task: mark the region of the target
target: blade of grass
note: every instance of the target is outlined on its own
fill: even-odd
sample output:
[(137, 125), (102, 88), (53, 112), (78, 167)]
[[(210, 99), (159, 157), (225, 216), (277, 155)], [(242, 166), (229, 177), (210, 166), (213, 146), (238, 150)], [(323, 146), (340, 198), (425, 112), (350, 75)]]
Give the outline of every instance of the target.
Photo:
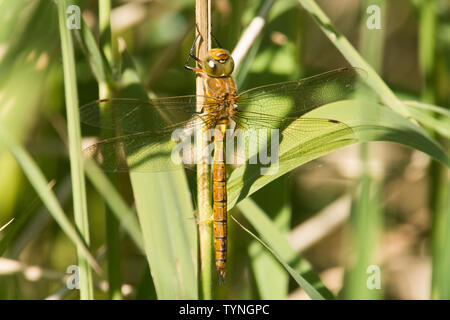
[[(192, 202), (184, 171), (181, 169), (168, 172), (130, 172), (130, 177), (143, 239), (146, 254), (155, 288), (159, 299), (198, 299), (197, 256), (197, 237), (195, 220), (193, 213)], [(121, 83), (125, 86), (120, 93), (125, 97), (146, 98), (145, 90), (141, 86), (141, 80), (138, 76), (133, 61), (124, 48), (122, 54), (124, 70)]]
[[(75, 62), (72, 39), (69, 29), (66, 26), (66, 17), (65, 13), (67, 6), (64, 0), (57, 1), (58, 12), (58, 16), (63, 64), (65, 93), (69, 143), (69, 149), (72, 183), (74, 212), (75, 222), (87, 246), (89, 246), (90, 241), (88, 216), (83, 164), (81, 152), (81, 131), (79, 123), (77, 84), (75, 70)], [(93, 286), (92, 271), (83, 253), (84, 248), (77, 245), (78, 263), (80, 270), (80, 299), (93, 299)]]
[[(0, 121), (10, 134), (22, 142), (35, 133), (36, 123), (41, 120), (40, 113), (42, 109), (42, 97), (47, 91), (48, 76), (56, 60), (54, 46), (54, 40), (58, 33), (57, 24), (55, 17), (55, 5), (51, 2), (41, 2), (14, 1), (0, 3), (0, 19), (3, 23), (0, 32), (0, 78), (1, 108)], [(4, 146), (0, 145), (0, 166), (1, 170), (0, 189), (2, 193), (0, 204), (0, 210), (2, 218), (9, 218), (14, 214), (14, 210), (21, 210), (20, 206), (28, 200), (23, 188), (23, 182), (24, 178), (17, 163)]]
[(241, 63), (244, 58), (248, 53), (252, 47), (257, 38), (260, 34), (266, 22), (266, 18), (271, 8), (274, 3), (274, 0), (265, 0), (258, 13), (256, 17), (254, 17), (250, 23), (243, 32), (241, 37), (235, 47), (232, 53), (233, 58), (235, 63), (235, 69), (239, 69)]
[(341, 137), (338, 132), (336, 139), (325, 145), (319, 131), (317, 137), (312, 140), (308, 149), (298, 141), (281, 142), (279, 149), (279, 158), (286, 154), (295, 153), (296, 157), (288, 161), (280, 161), (278, 171), (272, 175), (261, 175), (259, 165), (240, 166), (233, 171), (227, 181), (228, 205), (228, 211), (237, 203), (277, 178), (300, 165), (339, 148), (356, 142), (389, 141), (403, 144), (419, 150), (436, 159), (450, 168), (450, 158), (422, 129), (399, 115), (388, 108), (369, 101), (347, 100), (329, 104), (313, 111), (303, 117), (333, 119), (338, 120), (346, 124), (353, 129), (354, 135), (350, 138), (345, 135)]
[[(404, 101), (403, 103), (409, 107), (412, 117), (422, 124), (429, 130), (433, 130), (443, 136), (450, 139), (450, 112), (446, 109), (441, 107), (423, 103), (416, 101)], [(436, 116), (433, 116), (433, 113), (436, 113)]]
[[(285, 236), (280, 233), (277, 228), (258, 206), (248, 197), (246, 200), (239, 203), (238, 207), (247, 219), (258, 232), (261, 236), (263, 240), (260, 239), (241, 224), (232, 216), (233, 220), (237, 223), (257, 241), (262, 245), (279, 261), (292, 277), (305, 291), (310, 298), (319, 300), (326, 299), (334, 299), (333, 295), (323, 284), (318, 276), (316, 275), (307, 261), (303, 259), (299, 259), (297, 253), (289, 245)], [(301, 270), (298, 272), (289, 266), (289, 262), (296, 261)]]
[[(121, 282), (120, 239), (120, 234), (119, 223), (108, 205), (105, 209), (106, 231), (107, 259), (108, 271), (108, 287), (109, 299), (118, 300), (122, 299), (121, 286)], [(111, 5), (111, 0), (99, 0), (99, 21), (100, 43), (101, 51), (105, 57), (108, 64), (112, 65), (112, 39), (110, 23)], [(111, 98), (111, 91), (107, 82), (101, 81), (99, 84), (99, 99), (107, 99)], [(111, 172), (108, 176), (110, 181), (117, 186), (118, 176)], [(102, 130), (101, 139), (105, 139), (113, 137), (109, 130)], [(104, 109), (108, 106), (105, 104), (103, 109), (100, 111), (103, 120), (108, 114)], [(106, 120), (111, 122), (111, 119)]]
[[(40, 202), (40, 198), (37, 196), (28, 204), (26, 208), (21, 214), (21, 215), (16, 218), (14, 225), (9, 228), (5, 235), (4, 235), (0, 241), (0, 256), (3, 256), (6, 250), (10, 248), (11, 243), (14, 238), (23, 228), (26, 222), (30, 219), (31, 213), (33, 213)], [(49, 183), (49, 188), (51, 189), (55, 186), (55, 181), (53, 180)], [(17, 257), (12, 255), (10, 249), (8, 257), (13, 258), (13, 259)]]
[[(373, 152), (369, 143), (363, 143), (359, 145), (359, 154), (362, 167), (362, 172), (358, 182), (359, 186), (358, 191), (354, 196), (351, 209), (352, 213), (352, 218), (349, 222), (350, 226), (349, 230), (351, 245), (355, 258), (349, 260), (355, 263), (350, 267), (345, 278), (345, 296), (350, 299), (375, 299), (379, 297), (379, 290), (370, 290), (367, 288), (366, 281), (367, 276), (366, 271), (369, 265), (375, 264), (374, 259), (378, 240), (382, 231), (381, 228), (382, 211), (380, 205), (382, 201), (381, 196), (381, 178), (374, 175), (368, 162), (375, 159), (380, 163), (384, 163), (378, 153)], [(380, 21), (381, 29), (376, 29), (372, 30), (368, 28), (365, 19), (362, 20), (360, 27), (360, 49), (362, 57), (371, 65), (376, 72), (382, 71), (385, 35), (386, 15), (386, 9), (387, 3), (383, 0), (365, 0), (362, 5), (362, 13), (365, 17), (367, 8), (371, 6), (376, 6), (380, 11)]]
[[(96, 165), (90, 161), (85, 161), (85, 167), (86, 173), (91, 182), (103, 197), (111, 210), (121, 222), (124, 228), (140, 250), (145, 253), (141, 232), (139, 227), (139, 223), (134, 213), (129, 207), (112, 183), (108, 180), (106, 175)], [(98, 83), (103, 83), (103, 86), (110, 88), (115, 86), (111, 79), (109, 63), (103, 57), (91, 31), (82, 20), (81, 35), (78, 39), (81, 43), (81, 47), (86, 49), (84, 52)]]
[(61, 228), (73, 243), (79, 248), (81, 253), (97, 272), (100, 273), (101, 269), (90, 252), (84, 241), (77, 232), (70, 222), (60, 205), (54, 193), (48, 188), (48, 184), (44, 176), (37, 165), (26, 151), (17, 141), (12, 135), (1, 126), (0, 127), (0, 138), (17, 161), (32, 185), (48, 209), (50, 213)]
[(432, 276), (431, 299), (449, 299), (450, 295), (450, 278), (449, 274), (450, 262), (449, 246), (450, 234), (450, 185), (449, 170), (437, 161), (430, 165), (430, 206), (433, 214), (432, 219), (431, 251), (432, 255)]
[(136, 201), (136, 206), (142, 230), (146, 253), (156, 291), (159, 299), (196, 299), (198, 295), (195, 260), (196, 256), (195, 235), (195, 219), (192, 214), (193, 211), (189, 204), (190, 200), (184, 173), (180, 171), (149, 173), (134, 173), (130, 174)]
[(368, 76), (366, 80), (368, 84), (379, 96), (381, 100), (395, 111), (408, 119), (410, 114), (407, 108), (402, 104), (391, 90), (376, 72), (361, 56), (348, 40), (335, 29), (330, 20), (317, 4), (312, 0), (298, 0), (304, 9), (309, 13), (325, 34), (352, 66), (361, 68), (367, 72)]
[[(193, 210), (190, 205), (191, 201), (185, 197), (189, 194), (184, 175), (180, 177), (179, 173), (169, 173), (166, 178), (168, 182), (163, 189), (157, 176), (151, 174), (137, 173), (130, 173), (131, 180), (142, 234), (136, 230), (136, 219), (125, 203), (117, 193), (106, 192), (105, 187), (101, 184), (112, 186), (97, 168), (93, 168), (96, 173), (88, 171), (88, 175), (94, 184), (130, 235), (146, 255), (151, 269), (152, 278), (159, 299), (172, 299), (176, 298), (193, 299), (197, 297), (196, 277), (195, 266), (196, 248), (195, 231), (191, 230), (195, 226), (192, 214)], [(141, 85), (142, 81), (139, 78), (133, 62), (126, 50), (125, 42), (119, 39), (119, 48), (121, 52), (121, 61), (117, 62), (123, 66), (122, 84), (120, 97), (134, 97), (144, 99), (148, 97)], [(106, 64), (105, 59), (100, 59), (101, 54), (97, 45), (93, 40), (91, 31), (87, 27), (80, 38), (84, 46), (88, 48), (85, 52), (90, 64), (99, 70), (109, 70), (109, 66), (100, 67), (96, 65), (101, 62)], [(175, 209), (163, 203), (165, 198), (161, 194), (170, 193), (175, 200), (168, 201), (169, 204), (177, 205)], [(98, 81), (106, 78), (106, 74), (101, 73), (96, 77)], [(174, 231), (179, 223), (178, 231)], [(168, 239), (169, 234), (173, 239)], [(157, 190), (151, 194), (151, 190)]]
[(436, 37), (436, 10), (435, 1), (425, 0), (421, 1), (418, 9), (419, 15), (418, 35), (419, 37), (419, 64), (424, 80), (421, 97), (423, 102), (431, 103), (435, 103), (435, 91), (434, 87), (435, 79), (435, 47)]
[[(429, 205), (432, 212), (432, 231), (431, 242), (432, 264), (432, 273), (431, 296), (434, 299), (448, 299), (450, 296), (450, 278), (447, 274), (450, 267), (450, 255), (445, 251), (447, 247), (446, 242), (450, 236), (450, 229), (448, 229), (450, 217), (450, 207), (448, 204), (448, 190), (450, 190), (450, 180), (448, 177), (448, 170), (438, 162), (432, 161), (429, 165), (429, 174), (430, 178), (429, 189)], [(438, 98), (436, 94), (437, 90), (438, 81), (436, 65), (436, 57), (439, 53), (436, 50), (436, 40), (437, 36), (436, 31), (438, 21), (436, 1), (423, 0), (419, 2), (418, 8), (419, 14), (418, 35), (419, 33), (419, 65), (424, 80), (422, 88), (421, 100), (428, 103), (434, 103)], [(440, 139), (437, 128), (431, 127), (430, 132), (436, 139)]]
[(360, 178), (359, 187), (359, 192), (355, 196), (352, 206), (351, 229), (351, 237), (352, 247), (356, 262), (346, 276), (345, 293), (345, 298), (358, 300), (361, 299), (377, 299), (380, 295), (380, 290), (374, 290), (367, 286), (367, 268), (371, 265), (376, 265), (373, 262), (380, 232), (380, 224), (382, 217), (380, 194), (381, 187), (380, 182), (372, 177), (365, 175)]
[[(252, 241), (249, 246), (249, 254), (251, 258), (252, 271), (254, 275), (260, 298), (264, 300), (269, 299), (284, 299), (288, 294), (288, 285), (289, 277), (273, 256), (256, 241)], [(290, 200), (289, 196), (290, 186), (287, 179), (283, 177), (275, 181), (253, 195), (252, 198), (261, 210), (264, 208), (265, 213), (277, 228), (279, 232), (288, 233), (290, 225), (291, 215)], [(258, 213), (246, 211), (246, 216), (250, 215), (255, 217)], [(267, 277), (268, 273), (272, 277)]]
[(5, 224), (0, 227), (0, 232), (4, 230), (8, 225), (14, 221), (14, 218), (13, 218), (10, 220)]
[(115, 88), (115, 84), (113, 80), (112, 73), (111, 69), (103, 54), (102, 55), (95, 38), (91, 31), (88, 27), (83, 19), (81, 19), (81, 26), (80, 30), (75, 30), (74, 34), (79, 43), (83, 53), (86, 56), (90, 66), (90, 68), (98, 83), (106, 83), (111, 88)]
[[(203, 155), (197, 166), (197, 189), (198, 211), (198, 219), (204, 223), (199, 223), (198, 227), (200, 258), (199, 268), (200, 284), (200, 298), (207, 300), (212, 299), (213, 259), (213, 249), (212, 226), (211, 222), (209, 222), (212, 215), (211, 175), (210, 168), (206, 161), (206, 157)], [(207, 52), (211, 47), (211, 41), (210, 37), (211, 31), (211, 0), (196, 0), (196, 17), (197, 35), (201, 34), (196, 49), (196, 55), (201, 59), (206, 56)], [(196, 83), (196, 95), (205, 96), (205, 90), (202, 77), (197, 76)], [(206, 127), (199, 130), (196, 134), (200, 136), (202, 143), (199, 150), (206, 150), (207, 141), (204, 137), (206, 136)], [(200, 98), (198, 101), (198, 111), (200, 112), (202, 108), (202, 102)]]
[(85, 170), (88, 178), (105, 200), (111, 211), (122, 224), (125, 230), (143, 254), (145, 252), (141, 232), (138, 221), (133, 210), (130, 209), (115, 187), (100, 168), (96, 164), (91, 161), (85, 161)]
[[(43, 232), (47, 226), (51, 223), (52, 219), (53, 218), (43, 203), (39, 210), (33, 211), (33, 215), (27, 222), (26, 226), (25, 226), (19, 230), (20, 232), (12, 244), (8, 248), (8, 257), (15, 259), (18, 259), (23, 250), (37, 239)], [(54, 192), (61, 206), (63, 207), (71, 201), (71, 186), (70, 173), (68, 173), (57, 185)], [(0, 255), (3, 255), (1, 251), (0, 250)]]

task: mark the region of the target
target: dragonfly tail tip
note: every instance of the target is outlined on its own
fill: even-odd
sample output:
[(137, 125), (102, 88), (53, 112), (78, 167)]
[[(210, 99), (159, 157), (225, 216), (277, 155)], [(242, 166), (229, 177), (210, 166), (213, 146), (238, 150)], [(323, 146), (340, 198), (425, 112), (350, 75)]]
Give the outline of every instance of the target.
[(218, 270), (218, 276), (219, 284), (221, 285), (225, 285), (226, 275), (225, 270), (221, 269), (223, 270)]

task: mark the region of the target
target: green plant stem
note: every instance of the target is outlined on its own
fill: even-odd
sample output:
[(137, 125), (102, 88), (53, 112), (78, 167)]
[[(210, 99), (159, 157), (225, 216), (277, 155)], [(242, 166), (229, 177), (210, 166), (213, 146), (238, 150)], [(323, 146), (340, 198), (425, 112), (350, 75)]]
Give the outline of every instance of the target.
[[(359, 156), (362, 168), (358, 183), (358, 189), (354, 196), (352, 203), (350, 224), (351, 240), (351, 245), (355, 255), (355, 262), (346, 276), (345, 295), (346, 299), (377, 299), (380, 295), (380, 290), (369, 290), (366, 283), (367, 275), (366, 271), (368, 266), (376, 263), (375, 258), (375, 253), (381, 232), (382, 209), (379, 204), (382, 202), (381, 195), (381, 183), (382, 177), (377, 177), (371, 168), (369, 160), (374, 158), (382, 164), (383, 160), (378, 153), (374, 153), (369, 143), (361, 143), (359, 146)], [(376, 5), (380, 10), (380, 19), (381, 29), (377, 30), (372, 30), (368, 29), (363, 18), (360, 28), (360, 50), (361, 54), (377, 73), (382, 69), (383, 61), (383, 53), (385, 37), (385, 21), (387, 1), (383, 0), (365, 0), (362, 6), (363, 16), (366, 15), (366, 9), (371, 5)]]
[(112, 36), (110, 23), (111, 5), (111, 0), (99, 0), (99, 23), (100, 41), (100, 45), (101, 51), (110, 65), (113, 61), (113, 55)]
[[(69, 30), (66, 26), (66, 1), (62, 0), (57, 2), (58, 10), (59, 30), (60, 32), (63, 67), (68, 129), (69, 149), (71, 171), (74, 213), (75, 223), (85, 242), (88, 247), (90, 242), (85, 185), (82, 156), (81, 151), (81, 131), (79, 121), (77, 86), (73, 45), (71, 35)], [(82, 248), (77, 245), (77, 251), (80, 280), (80, 299), (93, 299), (93, 286), (92, 271), (87, 260), (82, 252)]]
[[(108, 273), (108, 281), (109, 285), (108, 290), (110, 299), (118, 300), (122, 299), (121, 288), (121, 272), (120, 249), (120, 224), (109, 206), (105, 206), (106, 234), (107, 255)], [(100, 42), (100, 47), (101, 51), (105, 57), (108, 64), (112, 65), (112, 40), (110, 22), (111, 0), (99, 0), (99, 20)], [(111, 98), (111, 90), (106, 81), (99, 82), (99, 99), (106, 99)], [(118, 178), (116, 174), (111, 173), (106, 175), (112, 183), (117, 186)], [(102, 130), (101, 139), (106, 139), (112, 136), (106, 130)], [(101, 109), (102, 118), (106, 116), (105, 110)], [(106, 104), (101, 105), (106, 107)]]
[[(212, 298), (213, 250), (212, 243), (212, 227), (211, 218), (212, 214), (211, 203), (211, 177), (210, 168), (206, 161), (206, 157), (202, 156), (202, 158), (197, 166), (197, 181), (199, 232), (199, 239), (200, 261), (199, 265), (200, 273), (200, 298), (208, 300)], [(200, 59), (205, 56), (211, 45), (210, 38), (210, 29), (211, 5), (210, 0), (196, 0), (196, 19), (197, 31), (201, 35), (200, 40), (196, 43), (198, 44), (196, 54)], [(197, 95), (204, 96), (204, 92), (203, 82), (201, 77), (197, 77), (196, 88)], [(206, 131), (201, 129), (197, 134), (202, 136), (200, 150), (206, 150)], [(198, 111), (203, 107), (199, 102)]]
[[(429, 167), (429, 174), (430, 178), (429, 187), (429, 204), (432, 214), (432, 227), (431, 246), (432, 266), (431, 299), (449, 299), (450, 295), (450, 279), (448, 272), (450, 265), (450, 255), (448, 251), (448, 245), (450, 234), (450, 214), (449, 212), (450, 204), (448, 199), (450, 187), (450, 181), (448, 178), (448, 169), (436, 161), (431, 161)], [(419, 19), (419, 64), (424, 81), (422, 91), (421, 101), (432, 104), (438, 99), (436, 87), (437, 82), (436, 67), (436, 31), (438, 21), (436, 15), (436, 1), (430, 0), (424, 0), (420, 3), (419, 10), (420, 14)], [(430, 127), (432, 136), (439, 140), (439, 127)], [(433, 115), (431, 111), (429, 113), (437, 119), (438, 114)]]

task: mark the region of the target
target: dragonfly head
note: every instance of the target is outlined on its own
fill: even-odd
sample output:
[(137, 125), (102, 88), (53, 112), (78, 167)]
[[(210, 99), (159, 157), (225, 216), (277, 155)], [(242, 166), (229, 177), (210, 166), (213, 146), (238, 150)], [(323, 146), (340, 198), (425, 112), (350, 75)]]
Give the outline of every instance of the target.
[(202, 69), (206, 72), (208, 76), (213, 77), (223, 77), (230, 76), (233, 71), (234, 67), (234, 61), (231, 55), (228, 50), (223, 49), (219, 48), (215, 48), (208, 51), (207, 55), (205, 57), (202, 61)]

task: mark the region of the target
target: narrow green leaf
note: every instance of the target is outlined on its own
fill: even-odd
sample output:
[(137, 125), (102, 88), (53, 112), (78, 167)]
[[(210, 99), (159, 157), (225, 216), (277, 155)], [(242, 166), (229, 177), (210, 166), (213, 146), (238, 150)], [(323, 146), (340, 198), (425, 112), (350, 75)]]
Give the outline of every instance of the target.
[(12, 135), (1, 126), (0, 127), (0, 138), (19, 164), (32, 185), (48, 209), (50, 213), (61, 228), (69, 238), (81, 251), (85, 258), (97, 272), (101, 272), (101, 269), (95, 259), (89, 251), (84, 241), (71, 224), (59, 203), (54, 193), (48, 187), (45, 177), (31, 157), (27, 152), (16, 140)]
[[(69, 151), (71, 170), (72, 185), (74, 212), (75, 222), (87, 245), (89, 245), (90, 241), (85, 182), (81, 149), (81, 132), (79, 118), (79, 110), (74, 52), (71, 34), (66, 25), (66, 11), (67, 5), (65, 0), (60, 0), (57, 2), (58, 12), (59, 30), (60, 32), (64, 79), (69, 145)], [(78, 262), (80, 269), (80, 299), (93, 299), (93, 285), (92, 272), (88, 263), (85, 259), (85, 255), (81, 252), (84, 250), (77, 245)]]
[[(270, 252), (283, 266), (293, 278), (305, 291), (311, 299), (334, 299), (333, 295), (323, 284), (318, 276), (316, 275), (307, 261), (301, 259), (298, 261), (302, 268), (301, 272), (298, 272), (289, 266), (289, 261), (293, 261), (298, 254), (289, 245), (284, 235), (279, 232), (277, 228), (264, 213), (252, 200), (249, 198), (239, 204), (238, 207), (264, 240), (260, 239), (243, 226), (233, 217), (232, 218), (246, 231), (261, 244), (270, 251)], [(310, 267), (305, 269), (305, 265)]]
[(75, 30), (74, 34), (75, 34), (78, 41), (82, 50), (85, 55), (93, 73), (98, 83), (106, 83), (112, 87), (114, 83), (112, 80), (112, 73), (110, 68), (105, 58), (100, 51), (96, 40), (90, 29), (88, 27), (83, 19), (81, 19), (81, 26), (80, 30)]
[[(352, 232), (352, 247), (355, 258), (355, 265), (351, 268), (346, 277), (345, 294), (345, 299), (378, 299), (382, 290), (375, 290), (367, 285), (369, 274), (367, 272), (369, 266), (374, 265), (378, 266), (375, 261), (375, 250), (379, 241), (379, 234), (382, 217), (382, 213), (380, 203), (380, 194), (381, 186), (380, 182), (367, 175), (361, 178), (359, 191), (355, 195), (352, 206), (351, 230)], [(378, 285), (374, 283), (371, 285)]]
[(192, 214), (193, 210), (190, 204), (190, 196), (183, 171), (172, 171), (170, 172), (146, 173), (130, 172), (139, 220), (141, 225), (146, 253), (157, 294), (159, 299), (196, 299), (198, 292), (197, 288), (196, 245), (196, 229), (195, 218)]
[(366, 71), (368, 74), (366, 81), (371, 88), (378, 94), (383, 102), (384, 103), (395, 111), (407, 118), (410, 116), (408, 110), (398, 99), (392, 91), (383, 80), (375, 71), (361, 56), (348, 40), (335, 29), (331, 21), (316, 3), (312, 0), (298, 0), (298, 1), (312, 17), (327, 37), (336, 47), (352, 66), (360, 68)]
[[(450, 139), (450, 111), (442, 107), (423, 103), (416, 101), (404, 101), (404, 103), (410, 110), (412, 117), (429, 129), (432, 129), (445, 137)], [(436, 116), (433, 115), (435, 112)]]
[(107, 178), (103, 171), (96, 164), (91, 161), (85, 161), (85, 168), (87, 176), (98, 192), (102, 195), (109, 207), (123, 226), (125, 230), (133, 240), (138, 248), (145, 254), (142, 236), (139, 223), (135, 214), (128, 206), (122, 197)]
[[(186, 177), (182, 169), (174, 170), (167, 172), (139, 172), (138, 166), (135, 171), (130, 171), (130, 178), (143, 237), (145, 249), (156, 291), (159, 299), (198, 299), (197, 273), (197, 235), (195, 218)], [(124, 89), (120, 92), (125, 97), (145, 98), (145, 93), (130, 56), (125, 50), (122, 55), (124, 68), (123, 81)]]
[[(258, 164), (239, 167), (232, 172), (228, 180), (228, 211), (232, 208), (235, 204), (277, 178), (302, 164), (317, 158), (339, 148), (356, 142), (387, 141), (399, 143), (406, 145), (421, 151), (450, 167), (450, 159), (440, 146), (419, 127), (394, 112), (388, 108), (373, 102), (354, 100), (348, 100), (332, 103), (317, 109), (303, 116), (309, 118), (321, 118), (338, 120), (348, 125), (353, 131), (353, 135), (349, 136), (346, 132), (335, 131), (326, 133), (333, 136), (331, 140), (329, 135), (325, 141), (324, 132), (317, 131), (307, 142), (293, 139), (283, 140), (280, 144), (278, 170), (274, 170), (271, 175), (261, 175), (262, 166)], [(294, 125), (302, 126), (300, 118)]]
[[(259, 297), (264, 300), (271, 299), (283, 299), (287, 296), (289, 287), (289, 276), (275, 258), (256, 241), (252, 241), (249, 246), (249, 253), (251, 260), (252, 270), (259, 293)], [(292, 211), (290, 205), (290, 186), (287, 179), (282, 177), (255, 193), (252, 198), (258, 206), (258, 209), (263, 208), (267, 216), (274, 224), (279, 232), (287, 233), (290, 228), (291, 217)], [(246, 216), (257, 216), (259, 212), (250, 211), (252, 208), (246, 208)], [(268, 273), (272, 277), (267, 277)]]

